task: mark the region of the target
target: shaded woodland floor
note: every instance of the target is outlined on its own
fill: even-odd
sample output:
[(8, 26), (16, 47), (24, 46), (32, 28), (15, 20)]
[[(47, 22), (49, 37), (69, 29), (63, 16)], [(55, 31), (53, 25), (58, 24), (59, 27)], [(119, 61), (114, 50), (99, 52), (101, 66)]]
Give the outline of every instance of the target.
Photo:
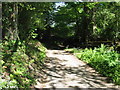
[(65, 50), (47, 50), (47, 59), (43, 68), (41, 72), (42, 72), (42, 75), (36, 78), (37, 81), (37, 85), (36, 83), (35, 88), (75, 88), (73, 89), (82, 88), (117, 88), (114, 90), (118, 90), (119, 86), (115, 85), (112, 83), (110, 83), (110, 80), (108, 78), (104, 77), (97, 72), (92, 68), (82, 61), (78, 59), (73, 55), (64, 51)]

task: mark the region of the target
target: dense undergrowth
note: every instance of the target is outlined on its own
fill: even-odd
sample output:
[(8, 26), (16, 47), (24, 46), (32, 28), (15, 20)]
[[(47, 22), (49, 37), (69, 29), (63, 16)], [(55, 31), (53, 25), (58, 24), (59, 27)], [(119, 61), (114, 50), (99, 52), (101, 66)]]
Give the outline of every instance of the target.
[(101, 43), (101, 47), (92, 49), (87, 49), (89, 48), (83, 49), (66, 49), (66, 50), (71, 52), (75, 54), (79, 59), (81, 59), (86, 62), (91, 66), (97, 70), (95, 71), (97, 71), (103, 75), (109, 77), (109, 79), (110, 79), (115, 83), (120, 85), (120, 54), (115, 51), (114, 51), (113, 47), (108, 47), (102, 44)]
[(28, 42), (24, 42), (24, 40), (21, 44), (21, 42), (17, 40), (15, 41), (3, 41), (0, 45), (0, 76), (0, 89), (5, 88), (28, 88), (34, 84), (35, 84), (35, 78), (34, 80), (35, 72), (36, 67), (40, 66), (40, 64), (44, 62), (44, 58), (46, 57), (45, 52), (46, 49), (40, 42), (31, 40)]

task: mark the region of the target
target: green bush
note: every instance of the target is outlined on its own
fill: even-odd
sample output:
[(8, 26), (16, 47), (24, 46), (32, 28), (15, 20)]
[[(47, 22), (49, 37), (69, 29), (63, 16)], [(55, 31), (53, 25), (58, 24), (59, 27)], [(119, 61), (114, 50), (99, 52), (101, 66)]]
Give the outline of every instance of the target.
[[(36, 74), (32, 72), (30, 68), (30, 66), (34, 66), (31, 64), (42, 63), (45, 57), (46, 57), (45, 52), (46, 48), (39, 42), (38, 41), (34, 41), (34, 42), (30, 40), (29, 42), (24, 42), (23, 40), (22, 44), (20, 41), (5, 41), (1, 44), (0, 45), (1, 48), (0, 49), (1, 50), (0, 55), (1, 56), (0, 59), (1, 60), (0, 63), (0, 83), (1, 81), (0, 86), (0, 88), (7, 88), (16, 87), (23, 88), (27, 88), (31, 86), (35, 83), (34, 74)], [(38, 44), (40, 45), (35, 45)], [(35, 68), (37, 67), (32, 67)]]
[(114, 83), (115, 82), (116, 84), (120, 84), (120, 54), (119, 54), (115, 51), (114, 51), (113, 47), (108, 47), (102, 44), (101, 43), (101, 47), (92, 49), (88, 49), (88, 48), (81, 50), (74, 50), (75, 55), (80, 59), (81, 59), (86, 62), (93, 67), (99, 72), (105, 76), (110, 77)]

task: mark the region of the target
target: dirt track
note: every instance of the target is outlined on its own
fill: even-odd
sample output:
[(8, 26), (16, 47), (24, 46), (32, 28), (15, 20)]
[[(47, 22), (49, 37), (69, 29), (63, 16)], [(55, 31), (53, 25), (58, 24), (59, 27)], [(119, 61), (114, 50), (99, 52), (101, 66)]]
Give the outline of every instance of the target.
[(48, 49), (47, 54), (48, 59), (45, 64), (45, 69), (42, 70), (45, 72), (43, 76), (44, 76), (44, 78), (42, 77), (37, 78), (38, 82), (36, 83), (38, 84), (34, 86), (37, 88), (71, 88), (69, 87), (76, 88), (118, 88), (118, 86), (113, 84), (114, 83), (109, 83), (106, 77), (103, 77), (99, 74), (92, 68), (82, 61), (77, 59), (75, 56), (62, 50), (49, 50)]

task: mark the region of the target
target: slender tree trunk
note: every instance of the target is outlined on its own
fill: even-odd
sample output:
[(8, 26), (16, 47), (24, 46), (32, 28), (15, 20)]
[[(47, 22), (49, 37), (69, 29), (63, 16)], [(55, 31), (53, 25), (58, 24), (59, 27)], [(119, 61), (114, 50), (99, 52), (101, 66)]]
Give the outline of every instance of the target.
[(119, 32), (120, 28), (120, 13), (119, 9), (120, 11), (120, 6), (117, 6), (117, 16), (116, 14), (117, 20), (117, 26), (116, 24), (117, 28), (117, 32), (116, 39), (120, 41), (119, 38), (120, 40), (120, 30)]
[(94, 15), (96, 10), (95, 7), (91, 9), (90, 14), (91, 14), (89, 18), (90, 22), (87, 24), (89, 24), (88, 37), (87, 35), (88, 42), (90, 40), (91, 41), (93, 39), (92, 36), (93, 38), (92, 34), (94, 33), (96, 25), (95, 24), (95, 15)]
[(86, 43), (87, 36), (88, 26), (88, 17), (87, 16), (88, 12), (88, 8), (84, 2), (84, 7), (83, 8), (84, 12), (83, 13), (85, 14), (82, 14), (82, 19), (81, 32), (80, 34), (81, 38), (81, 43)]
[(47, 11), (43, 12), (45, 13), (45, 26), (46, 30), (44, 32), (44, 36), (43, 37), (46, 42), (47, 39), (47, 42), (50, 38), (51, 34), (51, 29), (49, 19), (50, 21), (50, 13)]
[[(11, 40), (16, 40), (18, 38), (18, 6), (17, 3), (15, 3), (13, 4), (13, 13), (11, 14), (12, 21), (11, 24), (13, 25), (10, 27), (11, 35), (10, 37)], [(12, 23), (13, 22), (13, 23)]]
[[(3, 37), (6, 37), (4, 36), (8, 37), (9, 40), (16, 40), (18, 37), (18, 27), (17, 29), (18, 25), (17, 27), (18, 23), (17, 21), (18, 17), (17, 18), (18, 14), (18, 7), (17, 3), (7, 3), (3, 4), (5, 5), (4, 9), (8, 10), (9, 14), (6, 15), (8, 16), (2, 16), (6, 18), (4, 19), (7, 19), (9, 23), (10, 24), (6, 25), (5, 22), (4, 23), (5, 27), (4, 25), (4, 30), (3, 35), (4, 33)], [(9, 11), (9, 9), (12, 9), (12, 11)]]
[(0, 44), (2, 40), (2, 2), (0, 2)]
[(81, 29), (80, 26), (81, 21), (80, 18), (80, 14), (76, 7), (75, 6), (76, 18), (76, 27), (75, 34), (75, 38), (79, 40), (78, 43), (80, 42), (80, 37), (81, 39), (80, 34)]
[(80, 13), (76, 10), (76, 26), (75, 37), (79, 39), (79, 42), (84, 43), (86, 43), (87, 37), (89, 33), (88, 32), (88, 26), (90, 21), (89, 20), (87, 15), (88, 13), (88, 6), (87, 8), (86, 3), (82, 3), (84, 4), (83, 9), (83, 13), (81, 15), (82, 15), (80, 20)]

